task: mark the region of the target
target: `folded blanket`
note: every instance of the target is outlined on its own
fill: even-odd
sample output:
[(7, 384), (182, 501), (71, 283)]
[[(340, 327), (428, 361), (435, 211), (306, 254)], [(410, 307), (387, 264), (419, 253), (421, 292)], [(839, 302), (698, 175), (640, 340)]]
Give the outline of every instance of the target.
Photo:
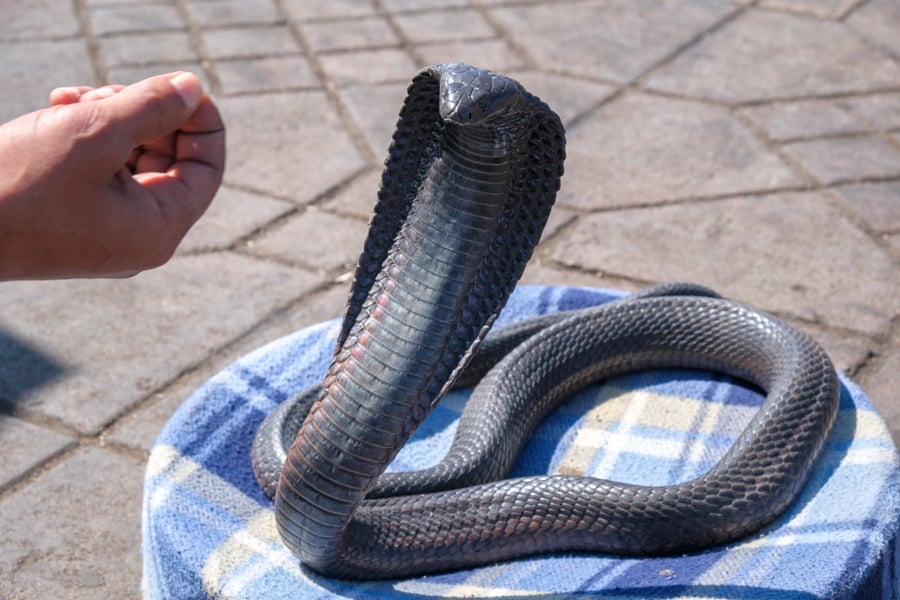
[[(655, 558), (628, 558), (596, 554), (559, 554), (542, 556), (438, 575), (381, 582), (346, 582), (323, 577), (301, 565), (279, 542), (271, 502), (262, 494), (253, 477), (249, 457), (252, 440), (259, 423), (274, 406), (321, 378), (328, 364), (338, 328), (337, 320), (301, 330), (248, 354), (209, 380), (174, 413), (152, 450), (146, 474), (143, 504), (144, 594), (149, 599), (227, 598), (256, 599), (504, 597), (527, 596), (558, 598), (581, 595), (617, 598), (897, 598), (900, 566), (897, 549), (900, 524), (900, 471), (897, 452), (885, 425), (861, 391), (844, 377), (837, 424), (802, 496), (772, 526), (736, 543), (689, 555)], [(579, 393), (548, 417), (536, 432), (517, 464), (515, 476), (548, 473), (583, 473), (607, 479), (664, 486), (703, 474), (727, 450), (762, 401), (755, 389), (720, 374), (698, 371), (662, 370), (617, 377)], [(451, 393), (425, 422), (389, 468), (393, 470), (419, 469), (439, 461), (449, 446), (466, 393)], [(523, 286), (516, 290), (496, 326), (535, 315), (598, 304), (623, 296), (618, 292), (578, 288)]]

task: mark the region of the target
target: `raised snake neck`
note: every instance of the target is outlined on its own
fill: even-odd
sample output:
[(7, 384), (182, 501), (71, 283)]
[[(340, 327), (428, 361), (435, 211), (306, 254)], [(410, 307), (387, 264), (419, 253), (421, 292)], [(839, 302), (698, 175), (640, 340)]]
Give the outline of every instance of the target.
[[(771, 317), (692, 286), (655, 289), (634, 299), (525, 324), (475, 352), (517, 282), (540, 237), (558, 189), (564, 155), (564, 132), (557, 115), (513, 80), (462, 64), (430, 66), (414, 78), (401, 112), (331, 366), (320, 389), (300, 395), (263, 423), (253, 448), (254, 471), (269, 494), (274, 492), (277, 528), (284, 542), (303, 563), (326, 575), (348, 578), (391, 578), (472, 566), (543, 552), (586, 551), (650, 554), (690, 551), (739, 538), (774, 520), (800, 492), (836, 415), (838, 382), (828, 356), (806, 336)], [(551, 476), (504, 480), (532, 428), (564, 398), (590, 383), (626, 371), (659, 367), (694, 367), (722, 371), (748, 380), (768, 392), (764, 404), (732, 448), (709, 472), (689, 482), (665, 487), (636, 486), (585, 477)], [(411, 434), (454, 382), (481, 373), (508, 352), (484, 377), (465, 410), (451, 452), (438, 466), (422, 472), (379, 477)], [(288, 452), (282, 446), (299, 429)]]

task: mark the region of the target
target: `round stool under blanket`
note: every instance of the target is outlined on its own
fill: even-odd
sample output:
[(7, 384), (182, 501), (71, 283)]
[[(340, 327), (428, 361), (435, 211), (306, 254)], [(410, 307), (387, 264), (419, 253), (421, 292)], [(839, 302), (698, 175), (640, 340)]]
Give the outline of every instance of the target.
[[(145, 481), (143, 504), (144, 594), (149, 599), (235, 598), (246, 599), (547, 597), (590, 596), (625, 598), (896, 598), (900, 592), (900, 557), (897, 546), (900, 523), (900, 471), (897, 452), (886, 426), (860, 389), (843, 377), (839, 416), (823, 453), (801, 497), (774, 524), (739, 542), (688, 555), (656, 558), (629, 558), (595, 554), (545, 555), (467, 570), (400, 580), (355, 583), (326, 578), (302, 566), (277, 538), (271, 501), (258, 489), (250, 464), (250, 447), (258, 425), (275, 405), (322, 378), (331, 356), (339, 325), (337, 320), (300, 330), (248, 354), (209, 380), (174, 413), (152, 450)], [(544, 421), (521, 456), (513, 476), (549, 473), (584, 473), (595, 477), (652, 485), (666, 485), (691, 479), (707, 470), (727, 450), (762, 401), (757, 390), (720, 374), (698, 371), (662, 370), (617, 377), (577, 394)], [(459, 391), (448, 396), (424, 423), (389, 468), (393, 470), (416, 470), (437, 462), (449, 446), (466, 394)], [(526, 317), (602, 303), (623, 296), (620, 292), (564, 287), (520, 286), (512, 296), (496, 327)]]

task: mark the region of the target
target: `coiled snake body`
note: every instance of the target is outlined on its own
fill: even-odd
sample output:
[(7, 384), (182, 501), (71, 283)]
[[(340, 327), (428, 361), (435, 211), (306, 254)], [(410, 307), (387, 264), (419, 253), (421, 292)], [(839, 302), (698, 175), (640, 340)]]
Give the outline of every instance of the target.
[[(322, 385), (287, 401), (264, 422), (254, 443), (253, 464), (258, 480), (275, 499), (276, 521), (283, 542), (307, 565), (323, 574), (347, 578), (386, 578), (468, 567), (542, 552), (592, 551), (648, 555), (690, 551), (737, 539), (773, 521), (801, 491), (835, 418), (838, 394), (837, 376), (825, 352), (805, 335), (767, 315), (722, 299), (703, 288), (682, 284), (662, 286), (601, 307), (537, 318), (485, 337), (536, 246), (558, 189), (564, 155), (564, 132), (557, 115), (514, 81), (463, 64), (428, 67), (413, 79), (397, 126), (333, 360)], [(630, 370), (686, 366), (725, 372), (751, 382), (767, 392), (763, 404), (734, 445), (709, 472), (693, 480), (667, 487), (640, 486), (576, 476), (547, 476), (505, 480), (534, 426), (563, 399), (592, 382)], [(407, 439), (451, 385), (468, 385), (479, 378), (447, 457), (435, 467), (420, 472), (381, 474)]]

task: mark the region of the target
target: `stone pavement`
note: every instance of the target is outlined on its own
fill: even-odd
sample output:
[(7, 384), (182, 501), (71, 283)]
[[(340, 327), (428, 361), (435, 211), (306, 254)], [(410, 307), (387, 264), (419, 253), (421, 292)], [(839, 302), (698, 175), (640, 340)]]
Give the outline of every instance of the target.
[(812, 334), (829, 350), (838, 366), (860, 382), (900, 436), (900, 0), (155, 0), (0, 0), (0, 121), (44, 105), (47, 92), (57, 85), (130, 83), (150, 74), (188, 68), (200, 75), (215, 95), (228, 125), (228, 169), (219, 197), (167, 266), (125, 281), (21, 282), (0, 284), (0, 594), (0, 598), (131, 598), (139, 596), (141, 484), (146, 453), (169, 414), (201, 383), (233, 359), (296, 328), (339, 315), (400, 101), (412, 73), (426, 64), (459, 60), (514, 75), (558, 110), (568, 127), (569, 161), (556, 213), (526, 277), (526, 281), (627, 288), (676, 279), (704, 283), (735, 299), (769, 310)]

